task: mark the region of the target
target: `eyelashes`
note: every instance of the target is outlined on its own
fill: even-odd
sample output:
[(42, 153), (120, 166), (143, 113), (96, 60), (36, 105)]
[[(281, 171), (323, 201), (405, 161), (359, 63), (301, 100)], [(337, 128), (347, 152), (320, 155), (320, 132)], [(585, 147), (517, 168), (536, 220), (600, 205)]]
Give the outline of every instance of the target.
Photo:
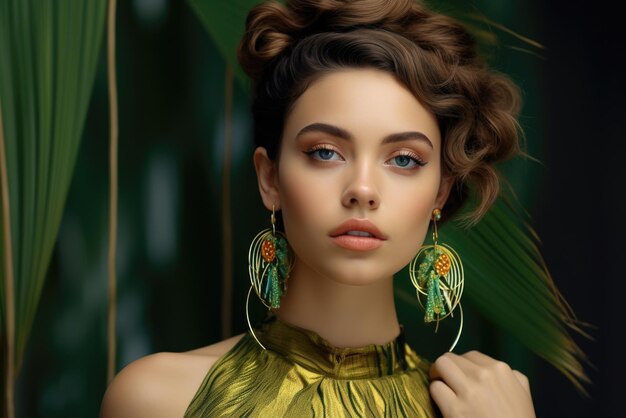
[[(328, 145), (323, 144), (321, 145), (317, 145), (304, 152), (311, 157), (323, 161), (345, 161), (340, 155), (337, 150), (332, 147)], [(332, 158), (336, 156), (338, 158)]]
[[(425, 166), (427, 163), (416, 153), (406, 150), (402, 150), (385, 161), (385, 165), (389, 165), (406, 170), (414, 169)], [(320, 161), (346, 161), (335, 148), (327, 144), (319, 144), (321, 145), (316, 145), (303, 152), (313, 159)]]
[(403, 151), (386, 161), (394, 160), (398, 165), (396, 166), (406, 169), (421, 167), (425, 166), (426, 164), (418, 155), (408, 151)]

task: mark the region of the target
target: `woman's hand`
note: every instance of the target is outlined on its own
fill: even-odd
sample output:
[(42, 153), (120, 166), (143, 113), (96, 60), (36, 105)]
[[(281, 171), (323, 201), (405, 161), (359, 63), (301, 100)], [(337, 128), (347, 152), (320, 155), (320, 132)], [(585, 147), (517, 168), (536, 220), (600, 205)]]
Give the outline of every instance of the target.
[(531, 396), (528, 378), (518, 371), (512, 369), (505, 363), (474, 350), (461, 355), (448, 352), (439, 357), (432, 365), (430, 369), (430, 393), (445, 418), (503, 418), (534, 418), (535, 414)]

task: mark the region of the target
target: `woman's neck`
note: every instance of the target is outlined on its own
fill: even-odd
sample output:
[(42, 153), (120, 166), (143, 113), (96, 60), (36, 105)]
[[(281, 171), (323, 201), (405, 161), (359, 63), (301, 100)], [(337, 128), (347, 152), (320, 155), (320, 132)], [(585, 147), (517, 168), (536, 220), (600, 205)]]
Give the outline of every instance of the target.
[(370, 344), (384, 344), (396, 338), (400, 332), (393, 294), (393, 277), (386, 278), (369, 285), (351, 285), (339, 283), (319, 275), (302, 264), (297, 263), (288, 281), (288, 289), (281, 301), (281, 307), (274, 310), (278, 319), (315, 332), (336, 347), (360, 347)]

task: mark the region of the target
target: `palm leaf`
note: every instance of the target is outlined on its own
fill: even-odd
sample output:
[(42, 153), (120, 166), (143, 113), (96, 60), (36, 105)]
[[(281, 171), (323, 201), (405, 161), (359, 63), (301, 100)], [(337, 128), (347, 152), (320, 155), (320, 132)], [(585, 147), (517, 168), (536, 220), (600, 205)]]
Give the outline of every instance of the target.
[[(580, 381), (588, 381), (581, 364), (584, 355), (568, 333), (568, 328), (585, 335), (579, 327), (573, 313), (556, 288), (537, 246), (537, 236), (528, 223), (518, 214), (522, 206), (514, 200), (507, 201), (500, 198), (480, 223), (469, 231), (454, 225), (449, 225), (442, 229), (441, 242), (448, 243), (462, 255), (468, 277), (464, 299), (473, 305), (490, 321), (513, 335), (532, 351), (552, 364), (567, 377), (580, 391), (585, 392)], [(236, 46), (243, 33), (247, 13), (259, 0), (232, 0), (228, 2), (216, 2), (208, 0), (188, 0), (222, 54), (226, 63), (236, 68), (237, 77), (245, 87), (247, 81), (237, 62)], [(460, 13), (455, 16), (463, 21), (481, 44), (493, 45), (497, 40), (492, 29), (498, 29), (535, 48), (542, 48), (539, 44), (513, 32), (477, 14)], [(397, 290), (400, 300), (413, 301), (416, 297), (404, 288)]]
[[(15, 342), (15, 369), (19, 370), (40, 297), (60, 223), (79, 145), (95, 75), (103, 31), (106, 0), (77, 1), (67, 0), (0, 0), (0, 102), (3, 115), (11, 219), (10, 223), (14, 270)], [(3, 286), (0, 286), (0, 316), (3, 336), (6, 319), (4, 253), (0, 259), (0, 268)], [(6, 225), (0, 225), (0, 232), (4, 231)]]
[(260, 3), (263, 0), (231, 0), (226, 2), (199, 0), (190, 0), (189, 3), (215, 43), (215, 44), (229, 66), (234, 69), (236, 78), (245, 89), (249, 80), (239, 65), (237, 60), (236, 51), (239, 40), (243, 34), (245, 27), (245, 19), (248, 11), (256, 4)]
[[(466, 276), (463, 300), (467, 301), (493, 323), (514, 336), (532, 351), (553, 365), (567, 377), (582, 393), (587, 394), (580, 382), (589, 382), (580, 361), (587, 358), (568, 333), (568, 328), (589, 337), (579, 326), (584, 324), (577, 320), (573, 312), (556, 287), (541, 255), (536, 234), (530, 225), (519, 213), (521, 206), (515, 200), (501, 197), (476, 226), (468, 230), (452, 223), (444, 226), (439, 230), (439, 242), (448, 244), (457, 250), (462, 258)], [(412, 290), (397, 289), (401, 300), (410, 303), (415, 297)], [(408, 283), (407, 279), (399, 283)]]

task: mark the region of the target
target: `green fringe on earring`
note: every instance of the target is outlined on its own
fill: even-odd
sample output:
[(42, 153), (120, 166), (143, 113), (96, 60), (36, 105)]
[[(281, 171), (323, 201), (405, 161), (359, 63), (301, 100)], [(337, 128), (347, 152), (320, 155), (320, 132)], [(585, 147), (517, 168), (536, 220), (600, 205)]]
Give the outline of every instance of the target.
[(434, 299), (433, 282), (434, 280), (432, 274), (431, 274), (428, 280), (427, 291), (427, 300), (426, 304), (424, 322), (426, 323), (434, 321), (434, 303), (435, 305)]
[(272, 308), (280, 308), (280, 299), (282, 295), (281, 287), (279, 283), (277, 268), (273, 263), (269, 270), (269, 275), (268, 279), (271, 283), (271, 288), (270, 297), (269, 301)]
[(434, 304), (433, 309), (435, 313), (441, 316), (445, 315), (446, 313), (445, 307), (442, 294), (439, 285), (439, 278), (435, 272), (431, 272), (433, 279), (433, 290), (434, 298), (433, 296)]
[(272, 283), (271, 276), (271, 269), (268, 269), (268, 274), (267, 272), (268, 277), (265, 283), (265, 286), (263, 290), (262, 297), (265, 300), (267, 300), (271, 290), (271, 281)]
[(424, 261), (419, 265), (418, 276), (418, 281), (419, 285), (423, 287), (428, 277), (428, 272), (431, 267), (428, 262)]
[(276, 263), (277, 261), (279, 275), (281, 279), (281, 285), (285, 281), (288, 275), (289, 265), (287, 254), (288, 254), (287, 242), (283, 237), (277, 236), (275, 240), (276, 256)]
[(424, 252), (425, 254), (424, 261), (419, 265), (418, 274), (418, 282), (422, 287), (429, 278), (429, 274), (434, 270), (435, 261), (442, 253), (442, 251), (437, 247), (436, 255), (434, 250), (428, 250)]
[(439, 278), (434, 269), (434, 266), (437, 259), (443, 252), (439, 249), (435, 250), (430, 250), (425, 252), (425, 257), (424, 262), (421, 263), (418, 270), (418, 281), (422, 287), (427, 281), (427, 297), (424, 321), (426, 323), (435, 321), (435, 314), (440, 316), (446, 314), (445, 306), (439, 284)]
[(290, 265), (289, 264), (289, 251), (286, 239), (279, 235), (276, 235), (265, 238), (271, 241), (274, 246), (276, 258), (267, 266), (265, 281), (261, 297), (267, 301), (271, 308), (279, 308), (281, 298), (284, 292), (285, 284), (289, 274)]

